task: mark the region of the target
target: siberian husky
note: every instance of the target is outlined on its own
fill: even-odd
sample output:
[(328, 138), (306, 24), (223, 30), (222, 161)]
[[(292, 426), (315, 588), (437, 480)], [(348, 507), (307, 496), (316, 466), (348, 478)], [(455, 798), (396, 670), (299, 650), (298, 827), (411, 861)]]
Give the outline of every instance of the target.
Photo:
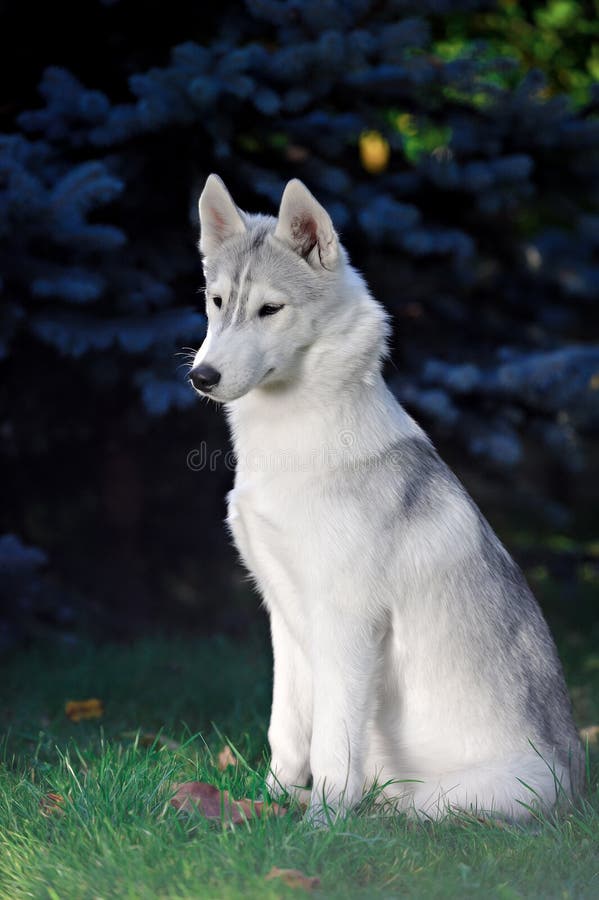
[(438, 455), (430, 440), (392, 395), (380, 374), (389, 330), (386, 314), (350, 263), (326, 211), (299, 180), (291, 180), (283, 193), (278, 218), (241, 212), (217, 175), (209, 176), (199, 202), (208, 330), (189, 376), (198, 392), (224, 404), (232, 432), (236, 461), (235, 485), (228, 497), (228, 522), (240, 555), (259, 588), (270, 617), (274, 659), (274, 687), (269, 736), (272, 758), (267, 784), (271, 794), (298, 793), (312, 780), (308, 815), (316, 822), (348, 811), (375, 784), (394, 808), (437, 819), (454, 810), (520, 819), (578, 793), (582, 778), (581, 750), (560, 663), (547, 624), (520, 571), (464, 488)]

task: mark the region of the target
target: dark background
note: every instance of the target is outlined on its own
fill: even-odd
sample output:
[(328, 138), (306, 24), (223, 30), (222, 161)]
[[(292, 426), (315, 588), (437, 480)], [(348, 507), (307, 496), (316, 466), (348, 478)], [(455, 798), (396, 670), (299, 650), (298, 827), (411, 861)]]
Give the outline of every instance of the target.
[(221, 453), (214, 466), (196, 472), (187, 462), (190, 451), (228, 449), (223, 412), (197, 399), (186, 383), (187, 349), (200, 346), (204, 327), (196, 205), (206, 174), (218, 171), (243, 209), (275, 212), (286, 180), (300, 176), (330, 211), (353, 260), (394, 317), (393, 353), (386, 373), (398, 397), (426, 428), (524, 567), (556, 624), (588, 628), (597, 618), (599, 539), (596, 514), (599, 486), (598, 149), (597, 24), (591, 2), (382, 2), (329, 0), (203, 3), (87, 0), (77, 4), (4, 3), (0, 31), (0, 457), (2, 468), (0, 523), (0, 646), (13, 647), (31, 639), (128, 638), (146, 631), (246, 631), (260, 612), (222, 525), (232, 474)]

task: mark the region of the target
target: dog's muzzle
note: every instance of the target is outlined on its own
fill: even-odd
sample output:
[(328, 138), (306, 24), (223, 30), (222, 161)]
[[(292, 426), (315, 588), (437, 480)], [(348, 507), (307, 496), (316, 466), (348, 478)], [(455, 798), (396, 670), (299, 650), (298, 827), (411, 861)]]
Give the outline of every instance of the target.
[(205, 392), (209, 391), (218, 384), (221, 378), (221, 374), (211, 366), (206, 364), (201, 364), (191, 369), (189, 375), (191, 382), (198, 391)]

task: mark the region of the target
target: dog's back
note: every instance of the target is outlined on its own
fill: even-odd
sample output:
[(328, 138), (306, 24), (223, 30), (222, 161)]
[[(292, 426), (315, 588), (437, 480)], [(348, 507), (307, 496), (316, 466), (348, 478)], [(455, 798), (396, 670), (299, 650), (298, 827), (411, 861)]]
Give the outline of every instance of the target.
[[(410, 438), (395, 443), (386, 454), (385, 478), (377, 474), (372, 484), (382, 483), (369, 508), (378, 530), (387, 525), (384, 541), (394, 545), (393, 565), (384, 571), (385, 588), (393, 594), (392, 639), (388, 641), (382, 684), (402, 687), (388, 692), (373, 721), (371, 767), (375, 772), (381, 749), (387, 765), (378, 777), (423, 779), (426, 786), (405, 792), (421, 808), (435, 807), (437, 794), (429, 804), (431, 778), (443, 779), (444, 799), (463, 806), (462, 791), (473, 800), (472, 775), (464, 774), (466, 763), (473, 768), (478, 783), (488, 764), (490, 777), (502, 757), (508, 769), (506, 796), (518, 777), (549, 799), (581, 789), (583, 771), (582, 757), (561, 667), (547, 624), (521, 572), (469, 496), (427, 440)], [(521, 804), (535, 803), (533, 791), (525, 788), (518, 799)], [(502, 806), (511, 815), (518, 815), (512, 795)], [(402, 710), (391, 724), (389, 710)], [(496, 786), (493, 806), (499, 807)], [(387, 499), (399, 495), (395, 505)], [(396, 505), (396, 521), (391, 520)]]

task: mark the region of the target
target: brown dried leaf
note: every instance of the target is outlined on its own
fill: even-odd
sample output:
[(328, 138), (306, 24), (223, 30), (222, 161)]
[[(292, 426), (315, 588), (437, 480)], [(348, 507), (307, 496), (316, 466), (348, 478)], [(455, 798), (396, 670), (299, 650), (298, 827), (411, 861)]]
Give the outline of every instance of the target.
[(190, 813), (199, 812), (207, 818), (220, 818), (223, 807), (220, 791), (215, 786), (205, 783), (193, 781), (182, 783), (176, 783), (172, 785), (174, 793), (169, 803), (178, 811)]
[(78, 701), (68, 701), (65, 705), (65, 713), (70, 720), (74, 722), (78, 722), (84, 719), (90, 719), (103, 717), (104, 711), (103, 701), (95, 698)]
[(253, 818), (259, 818), (265, 815), (283, 815), (288, 811), (277, 804), (267, 804), (262, 801), (253, 801), (249, 799), (234, 800), (230, 796), (228, 790), (220, 791), (217, 787), (203, 782), (192, 781), (173, 784), (174, 793), (170, 801), (171, 805), (178, 811), (188, 813), (199, 813), (207, 819), (223, 819), (230, 824), (239, 824)]
[(271, 815), (278, 816), (283, 816), (288, 812), (287, 808), (275, 803), (268, 803), (264, 801), (245, 798), (238, 800), (230, 800), (229, 792), (225, 790), (223, 794), (227, 801), (236, 805), (242, 814), (243, 818), (242, 820), (249, 819), (253, 817), (262, 817)]
[(273, 867), (265, 877), (265, 880), (271, 880), (278, 879), (291, 888), (295, 888), (302, 889), (306, 891), (312, 891), (320, 885), (320, 879), (316, 876), (307, 876), (299, 870), (293, 869), (285, 869)]
[(65, 811), (64, 806), (65, 802), (64, 798), (61, 794), (53, 792), (49, 792), (40, 799), (39, 806), (41, 814), (47, 817), (54, 815), (64, 815)]
[(125, 731), (121, 736), (125, 738), (138, 741), (138, 745), (144, 747), (153, 747), (157, 749), (166, 749), (174, 751), (180, 748), (180, 743), (159, 733), (151, 732), (140, 733), (136, 731)]
[(599, 743), (599, 725), (592, 725), (582, 728), (580, 731), (580, 735), (584, 743), (595, 744)]
[(238, 766), (238, 761), (231, 749), (229, 745), (226, 745), (219, 753), (217, 757), (217, 766), (219, 771), (223, 771), (230, 766)]

